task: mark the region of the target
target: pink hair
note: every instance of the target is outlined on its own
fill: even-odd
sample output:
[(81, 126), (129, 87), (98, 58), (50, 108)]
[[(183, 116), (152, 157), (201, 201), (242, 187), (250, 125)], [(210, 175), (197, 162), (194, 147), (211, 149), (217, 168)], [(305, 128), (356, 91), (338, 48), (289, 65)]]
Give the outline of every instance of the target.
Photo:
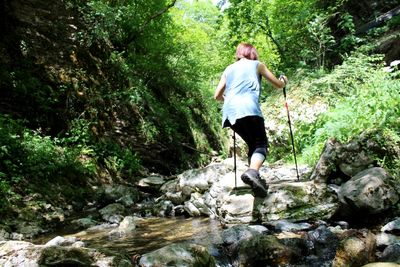
[(246, 58), (252, 60), (258, 60), (258, 54), (256, 50), (251, 44), (247, 43), (240, 43), (237, 48), (236, 53), (236, 60), (240, 60), (242, 58)]

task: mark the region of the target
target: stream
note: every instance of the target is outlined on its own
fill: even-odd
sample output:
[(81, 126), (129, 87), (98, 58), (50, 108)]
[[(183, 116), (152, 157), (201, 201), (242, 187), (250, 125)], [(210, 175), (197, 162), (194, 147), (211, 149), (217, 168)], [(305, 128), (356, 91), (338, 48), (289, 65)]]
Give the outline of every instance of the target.
[(222, 228), (219, 221), (204, 217), (190, 218), (181, 217), (161, 218), (152, 217), (138, 220), (135, 230), (121, 237), (110, 235), (110, 233), (114, 228), (97, 228), (85, 230), (80, 232), (67, 234), (53, 233), (50, 235), (41, 237), (32, 242), (36, 244), (44, 244), (58, 235), (66, 237), (72, 236), (77, 238), (85, 243), (86, 247), (95, 249), (103, 252), (107, 254), (114, 254), (141, 255), (173, 243), (184, 241), (188, 241), (208, 247), (214, 244), (219, 243), (220, 235)]

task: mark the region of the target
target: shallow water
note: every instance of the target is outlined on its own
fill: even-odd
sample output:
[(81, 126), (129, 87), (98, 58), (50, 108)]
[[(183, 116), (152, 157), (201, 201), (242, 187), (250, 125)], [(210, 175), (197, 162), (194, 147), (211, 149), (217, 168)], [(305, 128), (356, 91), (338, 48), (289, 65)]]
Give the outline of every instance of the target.
[[(184, 241), (188, 241), (208, 247), (213, 244), (219, 243), (220, 235), (222, 228), (218, 221), (207, 218), (188, 218), (180, 217), (176, 218), (146, 218), (138, 221), (136, 229), (130, 233), (122, 237), (117, 237), (109, 234), (116, 227), (98, 230), (87, 230), (63, 236), (73, 236), (78, 238), (85, 243), (86, 247), (93, 248), (108, 254), (126, 254), (130, 255), (143, 254), (173, 243)], [(47, 239), (42, 239), (39, 243), (44, 243), (49, 240), (49, 236)]]

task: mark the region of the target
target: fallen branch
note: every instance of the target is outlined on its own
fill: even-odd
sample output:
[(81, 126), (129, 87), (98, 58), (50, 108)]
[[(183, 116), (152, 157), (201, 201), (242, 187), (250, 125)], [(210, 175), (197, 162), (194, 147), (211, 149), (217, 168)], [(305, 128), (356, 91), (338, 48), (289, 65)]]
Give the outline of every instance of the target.
[(373, 20), (363, 25), (358, 29), (356, 30), (356, 34), (359, 34), (364, 33), (371, 29), (380, 25), (384, 22), (388, 20), (389, 20), (395, 16), (400, 14), (400, 6), (397, 7), (389, 11)]

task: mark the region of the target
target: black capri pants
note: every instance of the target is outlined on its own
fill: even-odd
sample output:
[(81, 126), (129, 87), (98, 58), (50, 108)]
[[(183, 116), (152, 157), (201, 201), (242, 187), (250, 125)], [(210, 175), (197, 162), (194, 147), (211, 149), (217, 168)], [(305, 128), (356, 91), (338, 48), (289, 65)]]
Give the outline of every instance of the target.
[(256, 152), (262, 154), (266, 157), (269, 145), (265, 129), (264, 119), (259, 116), (248, 116), (236, 120), (235, 124), (232, 126), (228, 120), (225, 121), (223, 127), (230, 127), (234, 131), (245, 141), (248, 146), (248, 158), (249, 164), (252, 155)]

